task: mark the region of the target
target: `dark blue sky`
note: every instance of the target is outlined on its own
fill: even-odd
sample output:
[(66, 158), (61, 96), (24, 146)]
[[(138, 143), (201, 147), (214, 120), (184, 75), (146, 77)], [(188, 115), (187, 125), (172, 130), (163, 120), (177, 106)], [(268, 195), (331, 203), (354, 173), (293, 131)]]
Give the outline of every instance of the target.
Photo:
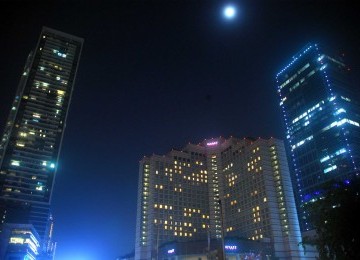
[(53, 210), (55, 218), (55, 238), (58, 242), (57, 260), (109, 260), (133, 250), (135, 239), (136, 204), (138, 173), (138, 162), (144, 155), (163, 154), (174, 148), (180, 148), (188, 142), (198, 143), (206, 138), (231, 135), (239, 137), (254, 136), (283, 138), (283, 130), (274, 81), (275, 74), (285, 66), (292, 55), (309, 42), (316, 42), (328, 45), (336, 51), (343, 53), (355, 72), (359, 74), (360, 34), (355, 3), (347, 1), (230, 1), (239, 7), (239, 15), (233, 22), (225, 21), (221, 16), (221, 8), (227, 1), (136, 1), (87, 1), (1, 1), (0, 6), (0, 76), (1, 80), (0, 111), (1, 129), (4, 124), (28, 53), (36, 44), (37, 38), (43, 25), (82, 37), (85, 41), (66, 128), (53, 197)]

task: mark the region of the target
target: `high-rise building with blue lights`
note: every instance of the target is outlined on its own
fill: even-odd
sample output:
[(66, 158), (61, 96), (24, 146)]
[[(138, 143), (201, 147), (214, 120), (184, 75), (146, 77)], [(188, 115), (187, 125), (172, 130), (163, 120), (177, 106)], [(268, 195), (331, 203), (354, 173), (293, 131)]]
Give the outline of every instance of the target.
[[(272, 138), (268, 139), (239, 139), (232, 137), (228, 139), (219, 138), (208, 140), (198, 144), (189, 144), (180, 150), (173, 150), (164, 156), (154, 155), (144, 158), (140, 161), (138, 195), (135, 255), (135, 260), (166, 259), (159, 257), (161, 246), (174, 241), (183, 242), (216, 239), (223, 242), (224, 251), (229, 258), (237, 246), (227, 244), (229, 237), (240, 237), (255, 243), (261, 242), (268, 243), (271, 248), (271, 255), (280, 259), (304, 259), (304, 254), (298, 244), (301, 240), (301, 235), (284, 144), (283, 141)], [(176, 249), (168, 248), (168, 259), (175, 259), (175, 255), (187, 254)], [(200, 245), (196, 253), (204, 253), (205, 247)], [(236, 253), (244, 253), (245, 248), (241, 247)], [(224, 259), (222, 255), (217, 259)], [(192, 253), (196, 252), (195, 248)]]
[[(35, 49), (29, 55), (23, 71), (9, 115), (0, 144), (0, 214), (1, 224), (6, 223), (32, 224), (39, 235), (42, 247), (48, 247), (51, 238), (53, 222), (50, 211), (51, 199), (60, 151), (68, 112), (83, 43), (83, 39), (47, 27), (43, 27)], [(43, 248), (45, 252), (49, 248)]]
[(292, 58), (289, 64), (276, 75), (277, 89), (286, 129), (287, 148), (292, 168), (292, 177), (302, 232), (314, 229), (308, 219), (308, 214), (303, 206), (321, 195), (321, 187), (330, 181), (348, 181), (359, 175), (360, 145), (360, 116), (359, 95), (353, 83), (348, 66), (344, 64), (341, 56), (334, 56), (315, 43), (307, 46)]

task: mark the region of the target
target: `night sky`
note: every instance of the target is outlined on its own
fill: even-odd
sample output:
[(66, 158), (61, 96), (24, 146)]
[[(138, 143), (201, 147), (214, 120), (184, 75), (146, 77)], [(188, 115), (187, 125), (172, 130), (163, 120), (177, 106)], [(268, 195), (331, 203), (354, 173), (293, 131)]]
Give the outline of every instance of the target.
[(85, 40), (69, 113), (58, 169), (52, 203), (55, 220), (55, 239), (58, 243), (57, 260), (112, 260), (117, 256), (126, 254), (134, 250), (138, 172), (138, 162), (144, 155), (165, 154), (173, 148), (182, 148), (187, 142), (198, 143), (207, 138), (218, 137), (267, 137), (285, 138), (276, 90), (275, 76), (305, 44), (310, 42), (324, 44), (345, 55), (345, 59), (355, 74), (360, 75), (360, 37), (359, 12), (354, 1), (230, 1), (238, 7), (238, 15), (233, 21), (225, 20), (222, 16), (222, 8), (228, 1), (133, 1), (86, 1), (0, 1), (0, 8), (0, 127), (3, 129), (28, 53), (34, 48), (43, 25), (81, 37)]

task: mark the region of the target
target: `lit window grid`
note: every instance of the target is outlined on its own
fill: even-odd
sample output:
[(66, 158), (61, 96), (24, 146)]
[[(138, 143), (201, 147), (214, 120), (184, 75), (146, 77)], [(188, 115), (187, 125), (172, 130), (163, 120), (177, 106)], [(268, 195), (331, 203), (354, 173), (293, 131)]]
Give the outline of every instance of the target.
[[(33, 76), (26, 84), (22, 98), (17, 97), (15, 98), (17, 105), (12, 106), (12, 110), (23, 110), (23, 116), (16, 119), (15, 125), (19, 130), (20, 135), (14, 135), (13, 139), (15, 144), (10, 161), (19, 163), (12, 163), (9, 168), (17, 177), (23, 179), (23, 183), (28, 183), (30, 189), (25, 189), (21, 187), (10, 187), (13, 177), (9, 176), (5, 181), (4, 190), (7, 196), (14, 197), (22, 196), (23, 199), (46, 201), (49, 197), (49, 192), (52, 185), (53, 178), (53, 174), (56, 168), (56, 163), (59, 149), (59, 141), (62, 137), (62, 131), (64, 126), (65, 116), (68, 106), (71, 91), (67, 91), (68, 86), (62, 87), (57, 87), (57, 82), (51, 80), (51, 75), (41, 75), (36, 71), (32, 70)], [(71, 75), (71, 70), (74, 70), (74, 53), (79, 51), (78, 47), (73, 44), (69, 44), (69, 51), (71, 54), (66, 61), (71, 65), (63, 72), (67, 74), (63, 76), (69, 82)], [(35, 58), (39, 64), (43, 63), (52, 58), (43, 53), (43, 47), (40, 47), (39, 51), (34, 52), (38, 59)], [(50, 91), (57, 93), (57, 99), (51, 100), (47, 96)], [(44, 141), (43, 149), (39, 149), (38, 143), (35, 138), (40, 138)], [(42, 42), (47, 42), (52, 41), (52, 37), (44, 35)], [(23, 75), (26, 79), (30, 71), (26, 66)], [(33, 63), (32, 68), (37, 67), (43, 69), (43, 67)], [(41, 83), (46, 89), (38, 90)], [(54, 45), (59, 46), (58, 42)]]
[[(175, 186), (178, 192), (182, 192), (184, 188), (183, 187), (191, 186), (192, 182), (186, 181), (184, 184), (180, 177), (180, 184), (177, 180), (175, 183), (170, 179), (173, 177), (177, 178), (173, 168), (179, 169), (178, 162), (173, 164), (178, 167), (171, 168), (171, 164), (170, 166), (169, 163), (164, 163), (164, 169), (156, 168), (154, 176), (154, 188), (159, 192), (164, 194), (172, 192), (167, 188)], [(185, 216), (177, 216), (172, 213), (163, 213), (166, 211), (172, 211), (173, 207), (172, 205), (162, 204), (159, 199), (159, 203), (154, 203), (154, 208), (160, 211), (154, 211), (155, 216), (157, 215), (165, 217), (169, 214), (173, 214), (173, 219), (184, 219), (184, 217), (193, 218), (195, 213), (189, 213)], [(169, 238), (175, 233), (172, 234), (168, 232), (175, 230), (175, 227), (170, 224), (176, 222), (173, 220), (169, 220), (169, 223), (162, 226), (162, 229), (165, 233), (160, 236)], [(192, 230), (187, 230), (187, 232), (178, 231), (176, 227), (176, 237), (177, 236), (193, 236), (197, 234), (199, 228), (195, 228)], [(206, 178), (206, 170), (199, 170), (201, 174), (203, 174)], [(188, 223), (181, 221), (175, 221), (178, 223)], [(193, 225), (190, 221), (188, 227)], [(189, 170), (185, 170), (185, 172), (192, 172)], [(193, 176), (197, 177), (193, 172)], [(156, 184), (161, 182), (163, 184)], [(204, 221), (200, 222), (204, 224)], [(188, 166), (189, 164), (185, 165)]]
[[(265, 211), (268, 200), (266, 191), (259, 187), (247, 189), (248, 198), (244, 199), (244, 196), (236, 197), (234, 196), (240, 196), (235, 194), (241, 190), (238, 185), (237, 187), (238, 179), (233, 187), (231, 187), (233, 191), (232, 195), (226, 198), (230, 199), (234, 202), (236, 199), (236, 204), (240, 204), (242, 199), (245, 204), (243, 205), (233, 206), (233, 211), (229, 210), (226, 208), (225, 219), (232, 214), (239, 213), (243, 214), (247, 212), (247, 208), (252, 207), (251, 203), (255, 202), (254, 198), (256, 197), (256, 204), (261, 208), (256, 219), (256, 223), (253, 223), (254, 220), (252, 214), (247, 214), (241, 218), (243, 220), (233, 223), (228, 223), (223, 227), (231, 234), (243, 229), (249, 239), (260, 239), (271, 236), (271, 230), (268, 217)], [(268, 145), (260, 149), (265, 151), (255, 155), (252, 149), (244, 149), (249, 152), (242, 151), (242, 158), (245, 155), (250, 157), (253, 156), (253, 159), (243, 160), (235, 159), (237, 155), (224, 157), (223, 159), (220, 155), (217, 159), (219, 161), (219, 165), (209, 165), (210, 169), (208, 173), (209, 176), (215, 172), (211, 167), (216, 168), (218, 179), (209, 178), (215, 182), (209, 182), (210, 191), (214, 192), (221, 189), (226, 188), (219, 185), (219, 176), (217, 172), (218, 170), (222, 172), (222, 169), (226, 169), (222, 175), (227, 176), (231, 176), (231, 173), (240, 172), (247, 173), (247, 163), (256, 158), (258, 161), (258, 156), (260, 156), (259, 167), (262, 166), (262, 171), (269, 172), (268, 165), (271, 166), (270, 159), (270, 155), (266, 154), (266, 149), (268, 149)], [(179, 215), (175, 212), (170, 213), (172, 210), (165, 210), (163, 205), (163, 208), (157, 212), (157, 220), (164, 220), (168, 221), (167, 224), (164, 223), (160, 225), (159, 238), (161, 242), (174, 237), (181, 240), (186, 239), (183, 226), (181, 230), (178, 225), (176, 232), (174, 229), (174, 223), (179, 222), (196, 225), (193, 221), (191, 221), (180, 219), (184, 217), (192, 219), (195, 217), (194, 212), (185, 212), (187, 216)], [(210, 229), (212, 234), (219, 238), (221, 234), (220, 208), (215, 197), (212, 209), (217, 215), (209, 216), (209, 224), (208, 226), (202, 221), (194, 234), (199, 234), (201, 230)], [(159, 167), (153, 172), (156, 176), (155, 180), (161, 176), (165, 179), (170, 178), (163, 173)], [(180, 186), (185, 189), (183, 192), (187, 193), (188, 192), (186, 187), (191, 187), (191, 182), (185, 182)], [(173, 211), (180, 210), (181, 212), (184, 208), (177, 205), (173, 205)], [(255, 176), (262, 177), (263, 173), (251, 173), (247, 175), (251, 177)], [(170, 167), (167, 163), (166, 167), (168, 168), (167, 172), (170, 173)], [(225, 199), (225, 208), (230, 201)], [(153, 234), (153, 241), (156, 241), (156, 235)], [(279, 157), (280, 162), (283, 158), (283, 154)], [(160, 203), (166, 204), (168, 203), (164, 200)], [(162, 179), (161, 184), (165, 187), (165, 185)], [(275, 167), (280, 167), (279, 162)], [(152, 183), (153, 187), (155, 187), (156, 183)], [(169, 235), (168, 231), (174, 232)], [(235, 146), (233, 150), (238, 150)], [(261, 186), (261, 181), (257, 184)], [(211, 185), (215, 183), (219, 186)], [(229, 194), (229, 192), (224, 192), (224, 194)], [(251, 193), (253, 193), (252, 198), (254, 199), (251, 199)], [(202, 213), (200, 217), (204, 217)], [(169, 221), (173, 221), (171, 225)], [(285, 203), (282, 204), (286, 207)], [(189, 233), (191, 230), (187, 230)], [(206, 233), (201, 234), (206, 235)]]

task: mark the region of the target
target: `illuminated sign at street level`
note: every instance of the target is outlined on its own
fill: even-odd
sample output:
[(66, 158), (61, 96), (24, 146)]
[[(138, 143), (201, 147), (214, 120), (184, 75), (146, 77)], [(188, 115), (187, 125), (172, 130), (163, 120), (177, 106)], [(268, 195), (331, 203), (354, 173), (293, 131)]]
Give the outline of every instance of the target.
[(210, 142), (205, 145), (209, 146), (214, 146), (218, 144), (218, 141), (212, 141), (214, 142)]
[(172, 254), (175, 253), (175, 249), (171, 249), (167, 251), (168, 254)]
[(228, 250), (233, 250), (231, 251), (236, 250), (237, 250), (237, 246), (235, 245), (225, 245), (225, 249)]

